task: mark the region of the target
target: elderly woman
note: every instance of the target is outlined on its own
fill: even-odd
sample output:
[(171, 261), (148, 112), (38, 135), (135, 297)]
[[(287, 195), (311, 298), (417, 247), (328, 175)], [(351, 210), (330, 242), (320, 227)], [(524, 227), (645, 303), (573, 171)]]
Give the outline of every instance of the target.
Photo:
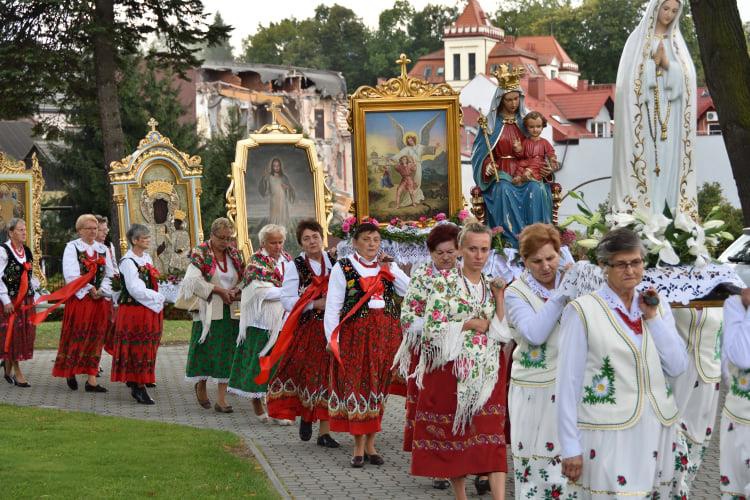
[[(402, 377), (407, 380), (406, 411), (403, 444), (403, 451), (412, 452), (414, 425), (419, 391), (415, 377), (410, 376), (418, 363), (426, 302), (433, 289), (433, 281), (444, 281), (449, 274), (457, 272), (456, 265), (458, 254), (458, 240), (459, 228), (455, 224), (437, 224), (430, 232), (426, 241), (431, 259), (413, 269), (408, 289), (402, 305), (401, 316), (401, 325), (403, 332), (403, 339), (394, 363)], [(433, 478), (433, 487), (437, 489), (445, 489), (451, 485), (446, 479)]]
[(666, 378), (680, 375), (687, 367), (686, 346), (677, 332), (669, 305), (659, 298), (653, 288), (641, 294), (635, 290), (642, 281), (645, 251), (637, 235), (628, 229), (622, 228), (608, 232), (595, 249), (597, 260), (604, 270), (606, 284), (596, 292), (577, 298), (566, 307), (562, 318), (557, 382), (558, 428), (562, 449), (562, 471), (574, 484), (569, 484), (569, 492), (578, 493), (579, 497), (601, 499), (616, 496), (656, 496), (667, 499), (674, 468), (672, 450), (678, 411)]
[(734, 296), (726, 300), (724, 306), (724, 327), (722, 353), (722, 360), (726, 381), (729, 387), (721, 419), (720, 448), (720, 487), (723, 499), (750, 498), (750, 340), (750, 289), (745, 288), (740, 297)]
[(366, 461), (373, 465), (381, 465), (385, 462), (375, 449), (376, 434), (380, 431), (385, 401), (392, 374), (391, 366), (401, 340), (401, 330), (399, 322), (399, 309), (395, 298), (405, 294), (409, 279), (396, 264), (377, 261), (381, 242), (379, 227), (373, 223), (361, 222), (353, 231), (354, 255), (342, 259), (332, 268), (324, 316), (324, 327), (329, 349), (336, 359), (331, 362), (329, 408), (330, 427), (333, 432), (347, 432), (353, 435), (355, 443), (350, 466), (361, 469)]
[(20, 361), (32, 360), (36, 329), (35, 325), (30, 321), (29, 312), (22, 308), (33, 303), (34, 291), (40, 285), (32, 273), (33, 256), (30, 249), (25, 244), (27, 236), (26, 224), (23, 219), (12, 218), (7, 227), (9, 240), (1, 245), (3, 251), (0, 254), (0, 274), (3, 278), (0, 282), (0, 298), (3, 308), (0, 318), (0, 351), (5, 373), (5, 381), (26, 389), (30, 386), (20, 367)]
[(562, 474), (559, 457), (560, 449), (557, 429), (555, 389), (560, 318), (569, 297), (557, 290), (562, 276), (560, 268), (560, 239), (558, 230), (553, 225), (537, 223), (524, 228), (519, 236), (519, 246), (525, 269), (521, 276), (509, 286), (505, 294), (508, 323), (517, 346), (513, 354), (508, 403), (510, 418), (511, 444), (515, 472), (515, 489), (517, 496), (526, 498), (549, 491), (565, 492), (567, 480)]
[(109, 262), (106, 246), (95, 241), (98, 229), (98, 221), (93, 214), (85, 214), (78, 217), (75, 225), (80, 237), (68, 243), (64, 250), (62, 266), (66, 285), (64, 294), (66, 299), (58, 351), (52, 373), (56, 377), (65, 377), (70, 390), (77, 390), (78, 386), (75, 376), (80, 373), (89, 376), (84, 388), (87, 392), (102, 393), (108, 391), (96, 383), (101, 354), (107, 332), (110, 326), (111, 303), (103, 297), (111, 295), (111, 283), (113, 264)]
[(119, 270), (123, 279), (122, 288), (118, 301), (113, 338), (111, 381), (116, 382), (126, 382), (131, 389), (131, 394), (138, 403), (150, 405), (155, 403), (146, 390), (146, 384), (155, 384), (155, 372), (156, 358), (163, 328), (163, 318), (164, 296), (158, 292), (158, 273), (150, 257), (146, 252), (150, 243), (150, 232), (146, 226), (134, 223), (125, 235), (131, 247), (119, 264)]
[(217, 401), (214, 407), (215, 411), (222, 413), (232, 412), (232, 408), (226, 402), (226, 393), (238, 331), (239, 322), (233, 317), (230, 305), (240, 298), (238, 284), (244, 270), (244, 263), (240, 253), (231, 244), (234, 239), (234, 226), (228, 219), (221, 217), (212, 222), (210, 238), (192, 250), (190, 256), (190, 264), (181, 283), (176, 306), (194, 311), (192, 332), (186, 368), (186, 378), (195, 381), (195, 391), (199, 405), (206, 409), (211, 407), (207, 392), (207, 380), (212, 379), (218, 383)]
[(504, 321), (504, 282), (500, 280), (489, 282), (482, 272), (490, 253), (492, 234), (490, 229), (476, 221), (465, 225), (459, 237), (459, 250), (463, 263), (462, 270), (447, 275), (445, 281), (434, 280), (425, 310), (419, 364), (416, 371), (417, 383), (421, 388), (417, 404), (413, 439), (411, 473), (418, 476), (450, 477), (456, 499), (466, 499), (465, 475), (488, 473), (493, 498), (503, 500), (505, 476), (507, 468), (504, 428), (506, 409), (505, 363), (501, 351), (504, 342), (510, 340), (510, 333)]
[(267, 401), (269, 417), (292, 421), (300, 415), (299, 437), (305, 442), (312, 438), (312, 423), (320, 421), (317, 445), (329, 448), (336, 448), (340, 445), (331, 437), (328, 419), (328, 381), (331, 357), (326, 350), (326, 341), (323, 325), (323, 318), (329, 277), (333, 263), (323, 248), (323, 228), (316, 220), (302, 220), (297, 226), (296, 237), (303, 250), (285, 270), (281, 294), (281, 304), (289, 314), (277, 343), (268, 357), (260, 360), (263, 369), (264, 363), (268, 370), (280, 359), (277, 371), (269, 383)]
[[(229, 384), (229, 392), (251, 400), (255, 414), (261, 422), (269, 420), (262, 404), (267, 392), (268, 384), (255, 382), (261, 371), (259, 358), (267, 354), (276, 342), (284, 321), (284, 310), (280, 300), (283, 277), (291, 258), (284, 250), (286, 230), (283, 226), (268, 224), (259, 231), (260, 249), (251, 256), (241, 282), (242, 289), (240, 331), (237, 348), (233, 359)], [(282, 425), (291, 425), (291, 421), (285, 419), (279, 420), (272, 420)]]

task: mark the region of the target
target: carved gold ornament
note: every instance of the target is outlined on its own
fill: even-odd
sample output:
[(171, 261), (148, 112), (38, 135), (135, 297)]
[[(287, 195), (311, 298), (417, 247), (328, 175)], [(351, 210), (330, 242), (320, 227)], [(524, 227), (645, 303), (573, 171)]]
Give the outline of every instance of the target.
[(504, 64), (499, 64), (498, 68), (491, 73), (498, 81), (498, 86), (506, 91), (521, 91), (521, 79), (525, 72), (522, 67), (513, 68), (511, 65), (503, 63)]

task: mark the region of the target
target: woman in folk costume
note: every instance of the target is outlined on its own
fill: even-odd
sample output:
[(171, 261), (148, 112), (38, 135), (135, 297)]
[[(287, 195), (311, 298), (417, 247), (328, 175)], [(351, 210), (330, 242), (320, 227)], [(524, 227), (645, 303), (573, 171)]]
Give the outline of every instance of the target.
[(278, 419), (294, 421), (300, 415), (299, 437), (305, 442), (312, 438), (312, 426), (315, 421), (320, 421), (317, 445), (329, 448), (338, 448), (340, 444), (331, 437), (328, 419), (328, 390), (331, 355), (326, 351), (326, 340), (323, 325), (323, 318), (329, 277), (333, 263), (323, 248), (323, 228), (316, 220), (301, 220), (297, 226), (296, 237), (303, 250), (285, 270), (280, 300), (288, 315), (277, 342), (268, 356), (261, 358), (261, 382), (267, 380), (273, 366), (279, 362), (276, 372), (268, 384), (267, 403), (269, 417)]
[(217, 399), (214, 410), (221, 413), (232, 413), (232, 407), (226, 403), (226, 394), (238, 333), (239, 321), (234, 318), (232, 304), (239, 299), (240, 291), (238, 285), (244, 269), (244, 263), (241, 255), (233, 245), (234, 225), (228, 219), (221, 217), (212, 222), (210, 238), (191, 251), (190, 262), (180, 286), (176, 307), (194, 311), (192, 332), (186, 367), (186, 378), (195, 382), (195, 392), (199, 405), (206, 409), (212, 408), (207, 393), (207, 380), (212, 379), (218, 383)]
[[(255, 382), (261, 371), (260, 357), (265, 356), (275, 344), (284, 322), (284, 310), (280, 301), (282, 280), (287, 267), (292, 265), (290, 256), (283, 250), (286, 237), (286, 228), (275, 224), (269, 224), (260, 229), (258, 237), (262, 248), (251, 256), (241, 282), (242, 289), (240, 329), (229, 381), (229, 391), (242, 397), (251, 399), (255, 414), (261, 422), (269, 420), (263, 406), (268, 386), (267, 380), (262, 383)], [(281, 425), (291, 425), (292, 421), (284, 419), (271, 419)], [(275, 365), (268, 368), (271, 374)]]
[(415, 375), (420, 389), (415, 416), (411, 471), (413, 475), (433, 477), (450, 477), (456, 499), (466, 499), (465, 475), (488, 473), (493, 499), (505, 499), (505, 475), (507, 468), (505, 431), (506, 399), (506, 363), (502, 356), (502, 345), (510, 339), (510, 333), (504, 320), (504, 280), (489, 281), (481, 272), (490, 254), (492, 234), (489, 228), (477, 222), (470, 222), (464, 226), (459, 237), (459, 251), (462, 257), (462, 270), (446, 275), (446, 280), (432, 280), (432, 292), (426, 302), (419, 363)]
[(363, 221), (354, 229), (352, 242), (356, 252), (351, 257), (341, 258), (331, 271), (324, 317), (324, 325), (328, 348), (336, 359), (331, 361), (330, 380), (331, 385), (328, 407), (331, 431), (353, 434), (355, 444), (350, 466), (361, 469), (366, 461), (373, 465), (381, 465), (385, 462), (375, 449), (376, 434), (380, 431), (387, 392), (392, 376), (391, 366), (401, 341), (400, 314), (395, 298), (405, 294), (409, 279), (396, 264), (378, 261), (381, 239), (378, 223)]
[(606, 275), (606, 284), (596, 292), (577, 298), (566, 307), (562, 317), (557, 380), (558, 430), (562, 448), (562, 473), (570, 479), (568, 492), (582, 498), (602, 499), (617, 496), (628, 496), (668, 498), (674, 469), (673, 448), (676, 436), (677, 407), (666, 379), (680, 375), (687, 367), (687, 355), (684, 343), (677, 333), (669, 305), (652, 289), (640, 294), (635, 289), (642, 281), (645, 252), (637, 234), (621, 227), (610, 232), (597, 245), (596, 256)]
[(4, 243), (0, 252), (0, 273), (2, 277), (0, 284), (0, 298), (3, 308), (0, 318), (0, 356), (5, 371), (4, 376), (6, 381), (19, 387), (26, 388), (30, 386), (20, 367), (20, 361), (33, 359), (36, 326), (30, 321), (29, 312), (22, 307), (33, 304), (34, 290), (39, 288), (39, 283), (32, 273), (33, 256), (30, 249), (25, 245), (27, 234), (26, 225), (24, 219), (12, 218), (7, 227), (9, 240)]
[[(432, 259), (412, 269), (409, 287), (402, 303), (401, 316), (401, 325), (403, 333), (403, 339), (394, 362), (394, 367), (407, 382), (406, 407), (406, 417), (404, 429), (403, 451), (411, 452), (414, 434), (414, 423), (419, 393), (415, 377), (411, 376), (418, 365), (426, 302), (433, 289), (433, 281), (446, 279), (449, 274), (458, 272), (456, 265), (458, 254), (458, 240), (459, 228), (454, 224), (447, 223), (436, 225), (425, 240)], [(433, 478), (433, 487), (437, 489), (447, 489), (450, 485), (448, 480), (441, 478)]]
[(740, 296), (733, 296), (726, 300), (724, 306), (724, 322), (722, 356), (723, 371), (728, 385), (728, 390), (721, 418), (720, 451), (720, 488), (723, 500), (750, 499), (750, 313), (748, 309), (750, 305), (750, 289), (744, 288)]
[(125, 235), (131, 247), (120, 262), (119, 271), (123, 279), (122, 289), (118, 301), (113, 338), (111, 381), (116, 382), (125, 382), (131, 389), (131, 395), (140, 404), (155, 404), (146, 389), (146, 384), (154, 384), (156, 359), (163, 328), (163, 310), (165, 297), (157, 291), (159, 274), (146, 250), (150, 244), (150, 232), (146, 226), (134, 223)]
[(683, 212), (697, 220), (696, 166), (692, 161), (696, 130), (696, 77), (695, 68), (680, 29), (680, 17), (688, 0), (649, 0), (640, 23), (629, 37), (623, 50), (618, 69), (614, 103), (614, 152), (610, 204), (615, 212), (638, 210), (652, 214), (662, 214), (666, 205), (674, 213)]
[[(105, 246), (107, 250), (107, 263), (112, 265), (113, 283), (121, 279), (114, 246), (113, 242), (107, 243), (107, 237), (109, 233), (108, 218), (101, 215), (95, 215), (98, 223), (97, 235), (95, 241)], [(104, 350), (111, 355), (113, 350), (113, 343), (114, 323), (116, 315), (114, 307), (116, 306), (109, 297), (105, 297), (105, 300), (109, 301), (112, 306), (110, 329), (108, 331), (105, 340)], [(102, 371), (100, 366), (99, 375)]]
[[(85, 214), (78, 217), (76, 227), (80, 238), (69, 242), (64, 249), (62, 266), (66, 286), (51, 295), (51, 299), (65, 300), (65, 306), (58, 351), (52, 373), (56, 377), (65, 377), (70, 390), (77, 390), (78, 386), (75, 376), (80, 373), (89, 376), (84, 388), (88, 392), (108, 392), (105, 388), (97, 384), (97, 377), (102, 350), (107, 332), (110, 326), (111, 303), (103, 297), (111, 295), (111, 282), (113, 265), (108, 262), (106, 246), (95, 241), (99, 223), (93, 214)], [(40, 322), (54, 307), (35, 317), (35, 322)]]
[(558, 230), (553, 225), (538, 223), (526, 227), (520, 234), (520, 252), (526, 270), (507, 288), (505, 295), (508, 323), (517, 345), (513, 353), (508, 404), (510, 417), (511, 445), (514, 464), (516, 497), (523, 498), (538, 495), (553, 498), (553, 492), (565, 499), (567, 480), (562, 474), (557, 426), (557, 409), (555, 389), (560, 320), (563, 310), (569, 299), (564, 290), (559, 287), (563, 274), (559, 268), (561, 243)]
[(721, 308), (680, 308), (673, 311), (678, 332), (688, 347), (688, 366), (684, 373), (672, 381), (672, 388), (680, 414), (677, 430), (677, 439), (674, 454), (675, 471), (671, 496), (678, 498), (690, 496), (691, 485), (697, 474), (713, 433), (720, 392), (721, 370), (721, 343), (723, 312)]

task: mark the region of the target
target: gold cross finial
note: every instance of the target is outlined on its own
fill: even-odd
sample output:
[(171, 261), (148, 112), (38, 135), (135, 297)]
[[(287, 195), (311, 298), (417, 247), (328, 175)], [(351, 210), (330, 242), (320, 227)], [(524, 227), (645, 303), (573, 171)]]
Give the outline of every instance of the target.
[(156, 131), (156, 128), (159, 124), (152, 116), (147, 123), (147, 125), (151, 127), (151, 130), (152, 132)]
[(411, 63), (412, 61), (405, 55), (407, 54), (402, 53), (397, 61), (395, 61), (401, 68), (401, 78), (406, 78), (407, 76), (407, 67), (406, 69), (407, 64)]
[(266, 105), (266, 109), (272, 114), (272, 124), (277, 126), (278, 122), (278, 121), (277, 117), (280, 110), (280, 105), (276, 102), (274, 102), (267, 106)]

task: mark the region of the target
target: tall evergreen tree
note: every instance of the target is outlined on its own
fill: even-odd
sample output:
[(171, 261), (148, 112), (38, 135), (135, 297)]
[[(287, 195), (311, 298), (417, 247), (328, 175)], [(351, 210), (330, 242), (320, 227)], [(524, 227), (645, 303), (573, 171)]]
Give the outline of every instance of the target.
[[(223, 39), (214, 44), (205, 46), (201, 52), (201, 58), (208, 61), (224, 62), (233, 61), (234, 59), (233, 50), (231, 45), (227, 39)], [(211, 26), (221, 30), (227, 27), (227, 26), (219, 12), (216, 12), (213, 22)]]

